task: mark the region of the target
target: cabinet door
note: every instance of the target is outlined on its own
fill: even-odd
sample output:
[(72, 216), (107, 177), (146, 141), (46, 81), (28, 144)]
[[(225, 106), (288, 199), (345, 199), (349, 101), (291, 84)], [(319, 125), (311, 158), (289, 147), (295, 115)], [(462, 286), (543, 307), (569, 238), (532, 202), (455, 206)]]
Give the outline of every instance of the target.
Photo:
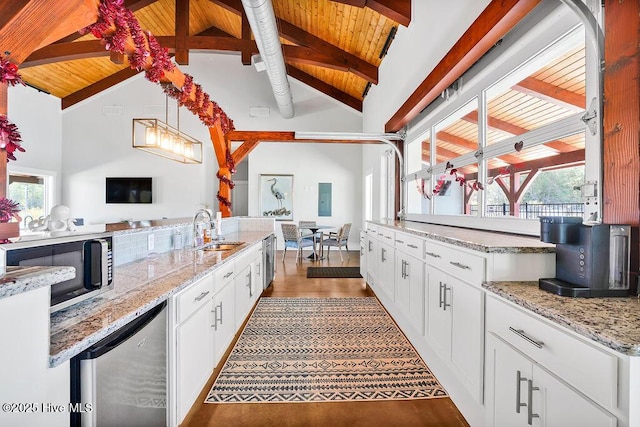
[(477, 400), (481, 401), (482, 391), (483, 361), (483, 294), (481, 289), (449, 276), (448, 285), (451, 289), (451, 312), (452, 316), (451, 331), (451, 361), (458, 371), (458, 376)]
[(367, 245), (367, 236), (365, 232), (361, 232), (360, 243), (360, 273), (362, 277), (366, 280), (367, 276), (367, 252), (368, 254)]
[(214, 320), (213, 324), (215, 339), (215, 352), (214, 363), (217, 365), (226, 351), (234, 336), (236, 331), (235, 326), (234, 314), (235, 310), (235, 289), (232, 281), (216, 294), (213, 301), (213, 310)]
[(532, 387), (536, 387), (532, 390), (533, 412), (541, 418), (538, 425), (549, 427), (578, 426), (583, 427), (613, 427), (617, 425), (617, 421), (615, 417), (565, 384), (554, 376), (536, 365), (533, 366), (533, 382)]
[(378, 262), (378, 273), (377, 275), (379, 286), (393, 302), (395, 299), (395, 268), (394, 270), (395, 261), (394, 248), (381, 242), (378, 242), (379, 253)]
[(235, 328), (236, 330), (242, 325), (251, 306), (252, 291), (251, 286), (252, 279), (251, 278), (252, 275), (250, 266), (247, 266), (241, 270), (234, 280), (235, 294)]
[(488, 378), (486, 402), (487, 406), (488, 425), (497, 427), (508, 426), (527, 426), (527, 416), (528, 380), (532, 379), (532, 365), (530, 361), (495, 337), (493, 337), (487, 341), (487, 363), (492, 366), (487, 370), (492, 373), (492, 377)]
[(264, 287), (264, 269), (262, 259), (262, 251), (260, 251), (260, 255), (254, 258), (254, 260), (251, 266), (252, 270), (251, 297), (251, 302), (250, 306), (252, 306), (261, 294)]
[(366, 255), (367, 263), (367, 274), (366, 279), (369, 284), (375, 287), (379, 286), (378, 285), (377, 277), (378, 265), (378, 241), (369, 235), (367, 237), (367, 257)]
[(424, 263), (420, 260), (396, 250), (396, 263), (395, 268), (396, 284), (396, 303), (401, 309), (405, 316), (420, 334), (424, 334)]
[(451, 353), (451, 333), (452, 313), (451, 300), (453, 292), (452, 288), (447, 284), (448, 278), (447, 274), (436, 268), (429, 265), (427, 269), (428, 283), (428, 294), (427, 298), (428, 304), (426, 330), (430, 345), (439, 353), (443, 360), (449, 361)]
[(212, 320), (212, 310), (211, 301), (201, 307), (188, 319), (177, 327), (177, 384), (178, 420), (182, 420), (187, 413), (210, 376), (215, 365), (213, 352), (214, 344), (214, 337), (211, 330)]

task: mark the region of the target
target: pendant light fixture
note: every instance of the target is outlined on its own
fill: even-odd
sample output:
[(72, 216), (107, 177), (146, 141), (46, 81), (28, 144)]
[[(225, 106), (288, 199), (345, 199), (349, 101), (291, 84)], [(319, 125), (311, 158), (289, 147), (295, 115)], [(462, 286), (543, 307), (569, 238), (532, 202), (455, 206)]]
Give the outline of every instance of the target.
[(168, 125), (168, 97), (166, 97), (165, 104), (165, 122), (154, 118), (133, 118), (132, 147), (155, 154), (175, 161), (187, 164), (198, 164), (202, 163), (202, 143), (179, 130), (179, 104), (177, 108), (177, 129)]

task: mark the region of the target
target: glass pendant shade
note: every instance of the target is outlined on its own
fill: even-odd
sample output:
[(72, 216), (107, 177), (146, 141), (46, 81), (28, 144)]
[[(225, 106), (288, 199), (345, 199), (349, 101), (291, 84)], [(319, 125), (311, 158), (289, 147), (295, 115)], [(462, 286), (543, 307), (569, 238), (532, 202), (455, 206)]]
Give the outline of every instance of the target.
[(132, 147), (155, 154), (181, 163), (196, 164), (202, 163), (202, 143), (191, 137), (170, 126), (161, 120), (148, 118), (150, 119), (133, 119)]

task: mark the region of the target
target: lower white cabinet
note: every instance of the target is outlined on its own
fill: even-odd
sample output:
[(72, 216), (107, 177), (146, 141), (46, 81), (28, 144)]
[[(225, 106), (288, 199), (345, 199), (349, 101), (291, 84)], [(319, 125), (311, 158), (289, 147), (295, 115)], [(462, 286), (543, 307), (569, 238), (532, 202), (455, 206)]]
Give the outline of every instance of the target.
[(424, 270), (425, 264), (423, 261), (398, 250), (396, 252), (395, 284), (396, 288), (396, 303), (401, 310), (412, 325), (420, 334), (424, 334), (425, 298)]
[(575, 426), (586, 427), (613, 427), (617, 425), (616, 418), (557, 377), (547, 371), (492, 333), (487, 336), (487, 363), (488, 369), (486, 402), (487, 412), (487, 426), (503, 427), (532, 426), (557, 427)]
[[(178, 422), (182, 421), (209, 378), (215, 366), (214, 355), (214, 337), (211, 326), (213, 322), (212, 309), (212, 298), (210, 294), (197, 302), (201, 303), (190, 312), (185, 320), (176, 327), (176, 390), (178, 418)], [(211, 280), (211, 276), (205, 279)]]
[(236, 331), (235, 324), (235, 294), (234, 281), (229, 282), (222, 289), (218, 288), (219, 289), (213, 299), (213, 322), (212, 326), (214, 331), (214, 362), (216, 366), (226, 351), (234, 337)]
[(360, 273), (362, 277), (366, 280), (367, 276), (367, 256), (368, 252), (367, 247), (367, 235), (365, 231), (361, 231), (360, 234)]
[(395, 251), (394, 247), (381, 241), (377, 241), (377, 257), (373, 261), (376, 265), (376, 275), (378, 288), (385, 292), (392, 302), (395, 300)]
[(478, 402), (482, 402), (483, 374), (483, 321), (484, 317), (483, 304), (483, 291), (478, 287), (467, 283), (431, 265), (427, 265), (426, 272), (427, 291), (425, 304), (427, 311), (425, 330), (425, 334), (430, 345), (438, 354), (454, 371), (457, 377)]
[(253, 294), (251, 265), (247, 265), (241, 270), (238, 273), (234, 280), (235, 294), (235, 329), (240, 328), (252, 306)]

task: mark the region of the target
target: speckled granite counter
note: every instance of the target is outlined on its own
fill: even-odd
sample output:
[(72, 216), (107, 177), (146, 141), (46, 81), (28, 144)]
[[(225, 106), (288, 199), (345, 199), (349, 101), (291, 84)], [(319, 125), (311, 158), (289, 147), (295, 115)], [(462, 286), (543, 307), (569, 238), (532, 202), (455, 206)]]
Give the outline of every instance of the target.
[(0, 277), (0, 298), (8, 297), (32, 290), (58, 283), (75, 277), (75, 269), (72, 267), (14, 267), (8, 266), (5, 274)]
[(57, 366), (106, 336), (157, 305), (182, 289), (213, 271), (225, 261), (234, 258), (245, 251), (250, 246), (268, 236), (271, 231), (242, 231), (225, 235), (226, 242), (246, 242), (232, 251), (195, 251), (191, 249), (169, 252), (119, 266), (114, 269), (114, 289), (97, 297), (52, 314), (51, 318), (50, 365)]
[(487, 253), (555, 253), (555, 245), (542, 242), (537, 238), (527, 236), (449, 226), (409, 221), (397, 221), (379, 222), (373, 221), (372, 224), (388, 227), (400, 231), (474, 250)]
[(579, 334), (621, 353), (634, 356), (640, 356), (640, 301), (637, 297), (617, 298), (575, 298), (563, 297), (538, 289), (538, 282), (489, 282), (482, 285), (485, 289)]

